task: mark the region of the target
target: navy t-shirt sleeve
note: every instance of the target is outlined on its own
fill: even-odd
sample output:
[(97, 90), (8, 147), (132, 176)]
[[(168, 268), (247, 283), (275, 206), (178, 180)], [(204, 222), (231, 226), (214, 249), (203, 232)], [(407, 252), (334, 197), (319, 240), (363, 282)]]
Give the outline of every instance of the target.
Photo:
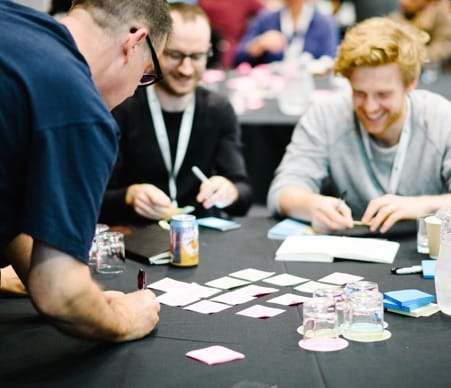
[(117, 154), (117, 134), (105, 123), (86, 123), (37, 131), (33, 140), (32, 151), (29, 160), (29, 174), (26, 187), (23, 226), (24, 232), (81, 260), (86, 261), (103, 193)]

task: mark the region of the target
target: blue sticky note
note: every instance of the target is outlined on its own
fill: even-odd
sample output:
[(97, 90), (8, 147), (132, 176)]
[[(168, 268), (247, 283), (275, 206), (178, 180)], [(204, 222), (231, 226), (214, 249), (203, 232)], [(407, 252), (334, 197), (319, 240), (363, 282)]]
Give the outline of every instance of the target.
[(435, 296), (416, 289), (407, 289), (403, 290), (391, 291), (384, 293), (384, 298), (398, 305), (398, 308), (401, 307), (417, 308), (428, 304), (435, 301)]
[(422, 260), (422, 263), (421, 261), (422, 266), (423, 278), (428, 279), (434, 279), (435, 267), (437, 260)]

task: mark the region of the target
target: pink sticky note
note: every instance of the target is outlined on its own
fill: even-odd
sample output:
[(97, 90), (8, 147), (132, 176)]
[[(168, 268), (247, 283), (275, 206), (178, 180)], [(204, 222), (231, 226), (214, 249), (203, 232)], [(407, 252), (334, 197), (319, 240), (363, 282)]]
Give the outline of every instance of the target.
[(306, 297), (295, 294), (288, 293), (266, 301), (268, 302), (266, 303), (271, 303), (290, 306), (293, 306), (301, 304), (308, 300), (312, 299), (307, 297)]
[(204, 363), (208, 365), (212, 365), (224, 363), (245, 358), (245, 355), (236, 351), (230, 349), (223, 346), (216, 345), (208, 347), (190, 351), (186, 353), (186, 356), (195, 359)]

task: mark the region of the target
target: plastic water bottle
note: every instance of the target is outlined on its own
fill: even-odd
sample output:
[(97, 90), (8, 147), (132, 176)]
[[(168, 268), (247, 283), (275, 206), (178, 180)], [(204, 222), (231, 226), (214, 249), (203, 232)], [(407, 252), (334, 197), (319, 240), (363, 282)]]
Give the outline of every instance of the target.
[(447, 315), (451, 315), (451, 207), (439, 209), (436, 215), (441, 219), (441, 240), (438, 259), (436, 264), (434, 276), (437, 302), (442, 312)]

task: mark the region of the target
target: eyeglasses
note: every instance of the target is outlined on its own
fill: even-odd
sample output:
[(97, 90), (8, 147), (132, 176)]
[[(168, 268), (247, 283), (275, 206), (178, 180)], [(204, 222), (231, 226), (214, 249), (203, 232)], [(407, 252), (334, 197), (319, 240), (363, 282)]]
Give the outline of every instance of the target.
[(150, 49), (152, 59), (154, 67), (154, 72), (148, 72), (144, 73), (138, 85), (140, 88), (149, 86), (158, 82), (163, 79), (163, 77), (157, 55), (154, 48), (148, 35), (146, 35), (146, 41)]
[(173, 65), (180, 65), (187, 57), (192, 61), (193, 65), (200, 65), (206, 62), (207, 58), (211, 57), (213, 54), (211, 48), (206, 52), (200, 52), (188, 54), (184, 53), (180, 51), (176, 50), (164, 49), (163, 53), (169, 60)]

